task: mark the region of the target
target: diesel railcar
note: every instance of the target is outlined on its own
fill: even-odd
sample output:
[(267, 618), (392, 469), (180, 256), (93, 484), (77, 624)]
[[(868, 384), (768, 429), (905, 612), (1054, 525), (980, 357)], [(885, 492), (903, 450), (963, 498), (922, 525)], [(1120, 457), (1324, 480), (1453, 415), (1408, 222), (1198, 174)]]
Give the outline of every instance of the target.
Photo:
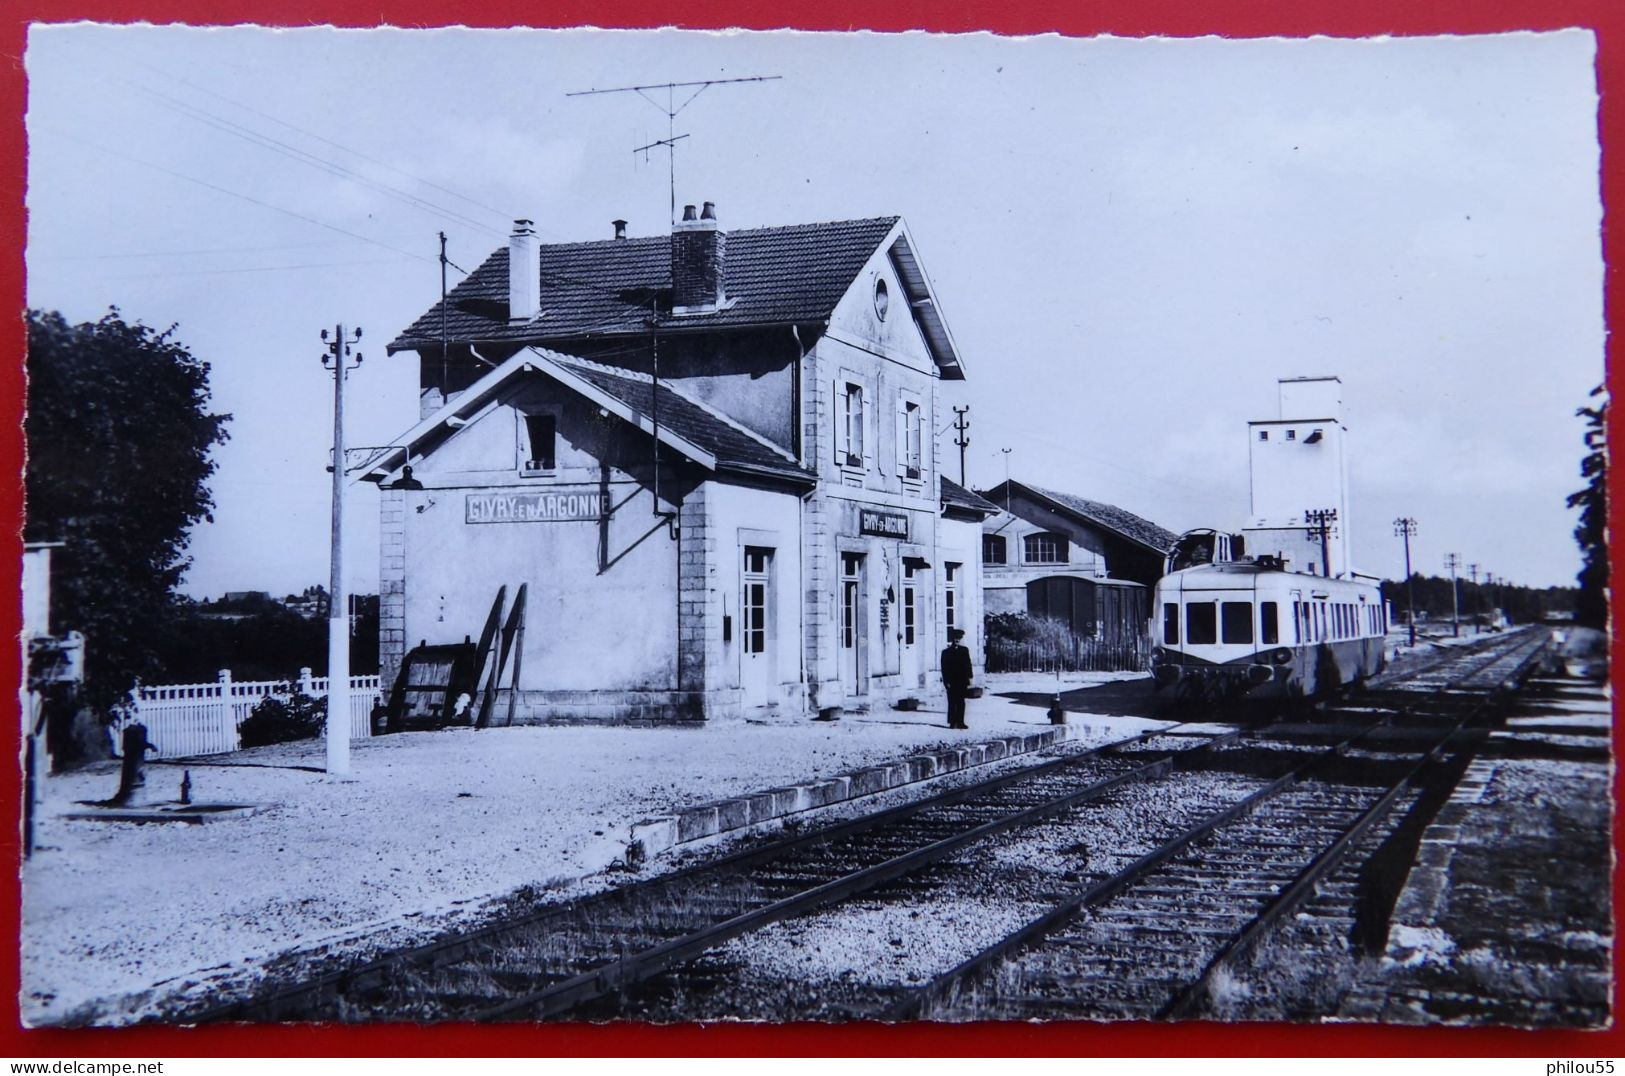
[(1197, 530), (1182, 537), (1168, 557), (1167, 574), (1155, 585), (1150, 630), (1153, 647), (1150, 665), (1156, 692), (1165, 697), (1191, 700), (1248, 699), (1295, 699), (1328, 695), (1377, 673), (1384, 667), (1388, 613), (1376, 582), (1289, 571), (1275, 556), (1242, 556), (1242, 537)]

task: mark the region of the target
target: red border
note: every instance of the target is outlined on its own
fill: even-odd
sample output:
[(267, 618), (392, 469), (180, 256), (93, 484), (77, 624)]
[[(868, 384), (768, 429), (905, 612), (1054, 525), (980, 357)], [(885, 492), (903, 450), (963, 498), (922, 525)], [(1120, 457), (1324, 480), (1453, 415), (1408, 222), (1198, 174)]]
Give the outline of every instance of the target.
[[(1480, 33), (1579, 26), (1597, 31), (1605, 206), (1625, 205), (1625, 169), (1608, 167), (1625, 132), (1625, 4), (1604, 0), (1237, 0), (1224, 5), (1208, 0), (1001, 0), (994, 4), (919, 0), (884, 5), (846, 0), (687, 0), (679, 6), (650, 0), (572, 0), (540, 10), (534, 0), (483, 0), (478, 11), (449, 11), (445, 0), (15, 0), (0, 24), (0, 52), (10, 61), (0, 77), (0, 232), (13, 239), (0, 254), (0, 309), (22, 311), (25, 165), (23, 52), (28, 22), (74, 20), (365, 26), (651, 26), (964, 31), (1035, 33), (1255, 37), (1268, 36)], [(14, 999), (6, 1001), (4, 1049), (10, 1056), (289, 1056), (760, 1055), (1249, 1055), (1600, 1056), (1625, 1054), (1625, 1031), (1589, 1032), (1199, 1024), (1175, 1025), (746, 1026), (591, 1026), (286, 1028), (271, 1039), (252, 1028), (23, 1031)], [(13, 476), (0, 490), (11, 525), (10, 547), (0, 552), (0, 594), (18, 594), (21, 505), (23, 354), (26, 337), (20, 317), (0, 335), (0, 474)], [(1606, 308), (1619, 309), (1621, 240), (1605, 223)], [(0, 995), (17, 998), (17, 948), (0, 944)], [(19, 919), (16, 885), (7, 871), (8, 900), (0, 908), (0, 937), (16, 939)], [(20, 801), (15, 781), (0, 781), (0, 819), (16, 819)], [(0, 685), (19, 682), (17, 648), (0, 645)], [(1, 637), (15, 637), (21, 623), (15, 599), (0, 612)], [(0, 823), (5, 862), (20, 861), (14, 826)], [(1616, 857), (1614, 893), (1625, 884), (1625, 857)], [(1616, 498), (1610, 522), (1616, 535), (1625, 523)], [(16, 751), (16, 720), (2, 740), (8, 753)], [(1616, 623), (1625, 604), (1615, 595)], [(1625, 740), (1616, 728), (1616, 758)], [(1625, 781), (1616, 773), (1616, 800)]]

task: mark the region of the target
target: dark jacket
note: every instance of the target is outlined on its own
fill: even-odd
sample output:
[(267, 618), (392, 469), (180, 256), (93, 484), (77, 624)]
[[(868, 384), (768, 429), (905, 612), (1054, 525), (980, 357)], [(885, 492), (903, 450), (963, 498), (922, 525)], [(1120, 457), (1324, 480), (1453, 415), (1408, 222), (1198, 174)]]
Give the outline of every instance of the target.
[(941, 656), (941, 674), (944, 685), (950, 689), (964, 690), (970, 687), (973, 679), (973, 670), (970, 653), (966, 647), (959, 643), (954, 643), (943, 650)]

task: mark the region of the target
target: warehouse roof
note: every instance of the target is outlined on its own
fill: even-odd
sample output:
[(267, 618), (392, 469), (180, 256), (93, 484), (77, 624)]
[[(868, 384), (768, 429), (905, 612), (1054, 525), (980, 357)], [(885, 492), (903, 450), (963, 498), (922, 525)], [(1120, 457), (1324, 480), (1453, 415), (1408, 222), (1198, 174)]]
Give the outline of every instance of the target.
[[(1082, 521), (1108, 530), (1157, 553), (1166, 553), (1178, 539), (1178, 535), (1132, 513), (1112, 505), (1011, 480), (1008, 484), (1016, 490), (1024, 491), (1037, 499), (1049, 502), (1053, 507)], [(1003, 498), (1004, 484), (983, 494), (992, 500), (998, 501)]]

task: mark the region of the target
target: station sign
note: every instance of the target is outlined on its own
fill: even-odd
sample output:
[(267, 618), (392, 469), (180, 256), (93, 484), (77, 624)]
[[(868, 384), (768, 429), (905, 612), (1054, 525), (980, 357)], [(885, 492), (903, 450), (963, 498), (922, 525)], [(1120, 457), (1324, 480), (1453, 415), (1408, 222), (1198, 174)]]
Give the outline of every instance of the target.
[(592, 521), (604, 517), (606, 495), (595, 486), (557, 487), (544, 491), (513, 493), (470, 493), (466, 495), (465, 523), (471, 524), (525, 522)]
[(907, 541), (909, 537), (909, 516), (905, 513), (889, 512), (866, 508), (859, 510), (860, 534), (901, 539)]

